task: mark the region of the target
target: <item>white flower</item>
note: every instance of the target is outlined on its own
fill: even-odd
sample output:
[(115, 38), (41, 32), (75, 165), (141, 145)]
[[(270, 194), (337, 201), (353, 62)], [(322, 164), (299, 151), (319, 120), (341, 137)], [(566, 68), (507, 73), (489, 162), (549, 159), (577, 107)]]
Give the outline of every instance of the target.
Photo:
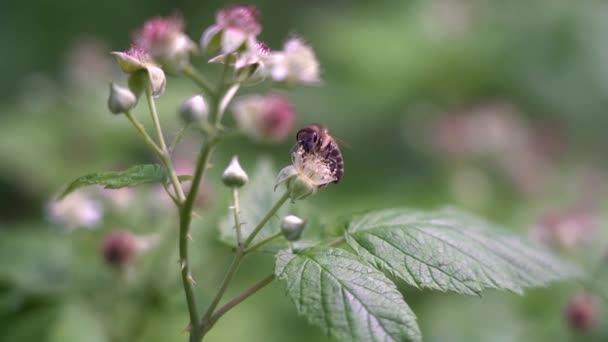
[(53, 200), (47, 205), (46, 212), (48, 218), (52, 223), (63, 226), (70, 231), (80, 227), (92, 228), (101, 222), (103, 215), (103, 207), (99, 202), (90, 198), (82, 192), (76, 192), (60, 200)]
[(315, 193), (320, 188), (337, 180), (333, 174), (328, 160), (321, 153), (306, 152), (300, 145), (292, 154), (292, 165), (283, 168), (280, 172), (275, 183), (275, 188), (282, 183), (286, 184), (290, 197), (293, 201), (305, 198)]
[(320, 75), (319, 64), (313, 50), (298, 38), (292, 38), (286, 42), (282, 51), (272, 52), (268, 59), (268, 66), (265, 71), (266, 75), (275, 81), (280, 82), (284, 82), (291, 85), (299, 83), (304, 84), (316, 84), (320, 82)]

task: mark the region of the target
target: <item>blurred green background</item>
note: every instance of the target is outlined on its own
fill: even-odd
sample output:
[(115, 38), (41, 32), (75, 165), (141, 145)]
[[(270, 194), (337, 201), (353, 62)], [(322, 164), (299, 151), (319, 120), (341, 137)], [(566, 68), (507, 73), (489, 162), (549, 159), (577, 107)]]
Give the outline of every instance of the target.
[[(426, 341), (608, 341), (608, 320), (604, 314), (607, 293), (606, 250), (608, 135), (608, 2), (555, 0), (299, 1), (252, 1), (261, 10), (264, 30), (260, 38), (277, 50), (289, 36), (300, 35), (314, 48), (322, 66), (322, 86), (296, 88), (288, 94), (297, 107), (299, 125), (318, 121), (351, 146), (342, 148), (346, 166), (344, 180), (307, 201), (329, 222), (335, 217), (367, 209), (391, 206), (430, 208), (448, 204), (466, 208), (525, 235), (542, 239), (589, 271), (599, 285), (589, 290), (576, 283), (557, 284), (548, 289), (530, 290), (525, 297), (489, 291), (480, 299), (403, 288), (406, 300), (415, 309)], [(71, 179), (86, 173), (155, 161), (125, 119), (109, 114), (105, 106), (109, 81), (126, 82), (108, 53), (128, 48), (131, 34), (150, 16), (181, 13), (186, 20), (188, 33), (196, 42), (205, 28), (213, 23), (215, 11), (228, 3), (217, 1), (87, 1), (60, 0), (49, 2), (17, 2), (0, 4), (0, 40), (4, 50), (0, 72), (0, 341), (184, 341), (187, 315), (177, 268), (175, 216), (153, 187), (142, 187), (126, 195), (126, 204), (107, 194), (92, 191), (91, 196), (104, 206), (103, 220), (92, 229), (67, 228), (48, 219), (54, 197)], [(193, 246), (200, 302), (208, 303), (232, 255), (217, 239), (217, 222), (227, 213), (227, 195), (219, 183), (219, 174), (231, 155), (238, 153), (246, 170), (253, 170), (259, 156), (268, 156), (278, 168), (289, 163), (290, 141), (277, 145), (254, 144), (242, 139), (224, 145), (216, 154), (205, 194), (204, 220), (196, 220)], [(280, 284), (273, 284), (224, 317), (209, 336), (208, 341), (322, 341), (328, 339), (296, 313)], [(115, 228), (146, 234), (162, 231), (164, 242), (141, 257), (125, 275), (103, 264), (101, 242)], [(196, 92), (196, 86), (184, 80), (169, 76), (167, 93), (157, 101), (168, 136), (179, 130), (176, 108), (182, 100)], [(567, 321), (570, 299), (582, 291), (598, 299), (590, 314), (595, 320), (590, 329), (574, 329)], [(247, 261), (228, 295), (235, 294), (272, 270), (272, 256), (260, 256)], [(196, 133), (188, 135), (178, 157), (186, 167), (195, 157)]]

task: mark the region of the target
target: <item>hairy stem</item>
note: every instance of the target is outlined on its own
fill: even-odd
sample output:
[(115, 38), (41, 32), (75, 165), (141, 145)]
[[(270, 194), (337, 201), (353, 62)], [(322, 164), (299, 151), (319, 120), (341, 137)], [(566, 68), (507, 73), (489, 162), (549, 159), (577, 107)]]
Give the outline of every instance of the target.
[(185, 195), (182, 188), (178, 178), (175, 172), (164, 138), (158, 116), (154, 99), (152, 93), (151, 85), (146, 86), (146, 97), (156, 132), (157, 132), (161, 152), (159, 156), (161, 160), (165, 165), (171, 182), (175, 190), (178, 199), (181, 204), (185, 199)]
[(236, 233), (237, 241), (237, 245), (239, 249), (242, 249), (242, 239), (241, 232), (240, 213), (240, 209), (238, 193), (238, 188), (234, 187), (233, 189), (232, 187), (232, 205), (234, 221)]
[(183, 67), (182, 73), (189, 78), (200, 87), (203, 92), (207, 95), (211, 97), (215, 97), (215, 94), (209, 81), (190, 64)]

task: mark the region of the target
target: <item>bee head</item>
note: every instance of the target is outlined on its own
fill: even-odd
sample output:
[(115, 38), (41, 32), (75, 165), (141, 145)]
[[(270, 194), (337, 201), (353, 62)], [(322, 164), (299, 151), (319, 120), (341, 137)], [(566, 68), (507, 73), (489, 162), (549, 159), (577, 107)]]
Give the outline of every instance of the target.
[(321, 138), (319, 130), (316, 126), (311, 125), (303, 128), (298, 131), (296, 138), (298, 145), (302, 147), (307, 152), (315, 149), (315, 146), (319, 145)]

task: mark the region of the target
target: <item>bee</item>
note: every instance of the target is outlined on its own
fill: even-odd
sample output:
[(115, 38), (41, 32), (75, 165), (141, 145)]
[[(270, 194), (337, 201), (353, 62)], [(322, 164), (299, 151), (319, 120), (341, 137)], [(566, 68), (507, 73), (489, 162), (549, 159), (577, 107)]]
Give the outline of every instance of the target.
[(299, 130), (296, 135), (296, 146), (302, 148), (305, 153), (312, 153), (319, 154), (327, 162), (332, 173), (336, 180), (332, 183), (338, 183), (344, 174), (344, 165), (342, 155), (335, 138), (331, 136), (326, 128), (317, 124), (311, 124)]

